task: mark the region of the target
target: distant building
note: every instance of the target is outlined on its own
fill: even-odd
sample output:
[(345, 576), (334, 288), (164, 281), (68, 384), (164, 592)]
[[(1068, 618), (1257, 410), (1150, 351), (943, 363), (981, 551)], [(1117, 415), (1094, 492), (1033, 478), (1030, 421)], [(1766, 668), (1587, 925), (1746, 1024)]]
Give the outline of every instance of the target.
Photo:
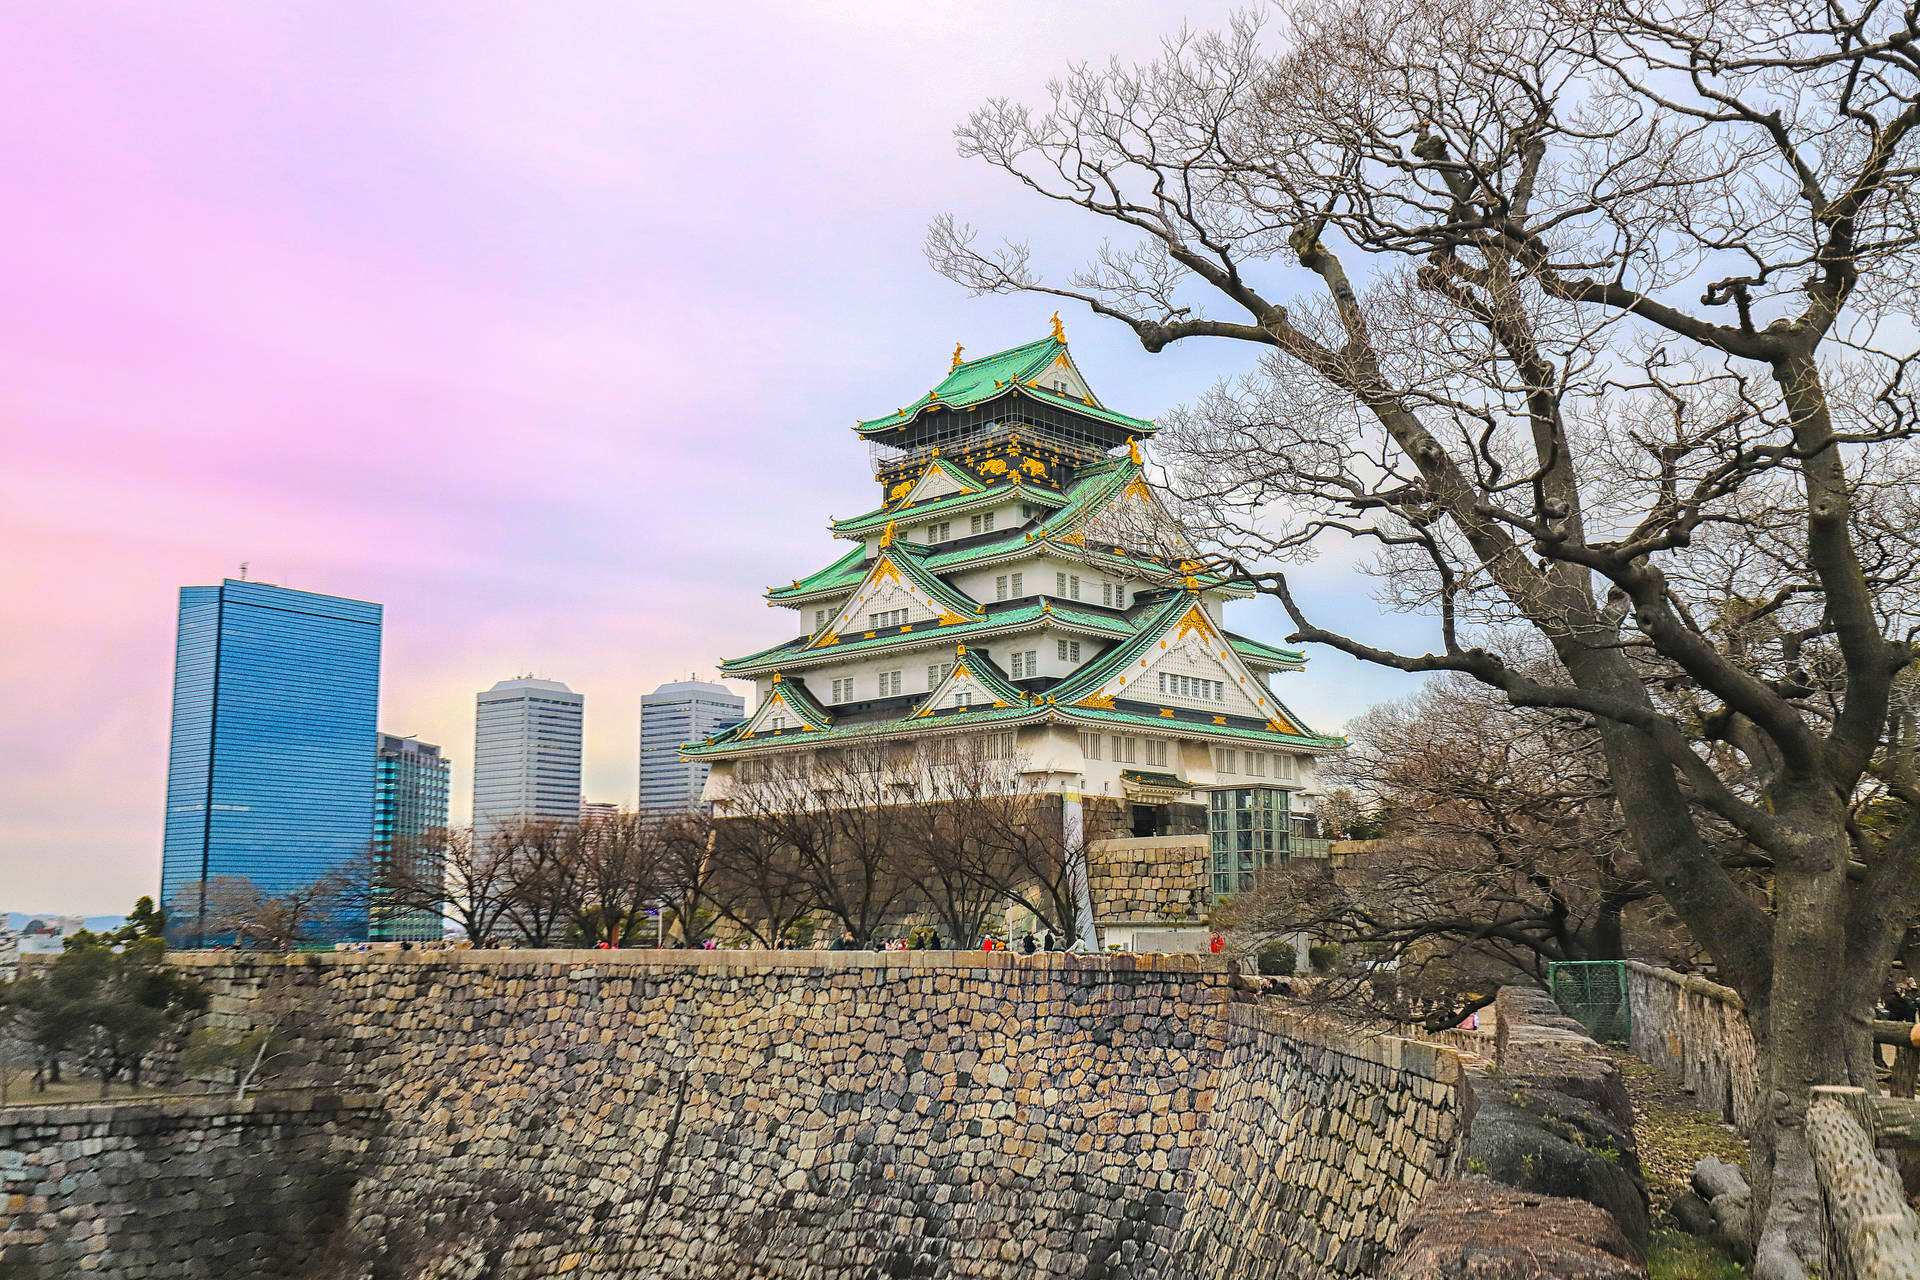
[[(190, 586), (180, 590), (161, 891), (177, 944), (196, 947), (211, 942), (206, 883), (224, 878), (245, 878), (263, 895), (284, 894), (366, 854), (371, 835), (382, 617), (381, 605), (229, 578), (217, 586)], [(364, 911), (340, 916), (330, 930), (334, 941), (363, 938)]]
[(690, 680), (668, 683), (641, 698), (639, 810), (652, 813), (683, 812), (698, 809), (711, 765), (687, 760), (682, 753), (683, 744), (701, 741), (745, 717), (745, 700), (720, 685)]
[[(381, 733), (376, 757), (373, 802), (373, 846), (376, 874), (404, 859), (401, 869), (413, 883), (442, 884), (444, 876), (444, 846), (431, 838), (448, 825), (450, 764), (439, 747), (413, 738)], [(369, 931), (376, 940), (439, 940), (444, 932), (440, 918), (422, 910), (374, 922)]]
[(575, 820), (581, 812), (583, 697), (557, 681), (525, 677), (501, 681), (477, 696), (472, 819), (476, 838), (482, 840), (500, 824), (539, 819)]
[(580, 807), (580, 816), (583, 820), (609, 817), (619, 814), (620, 806), (613, 802), (589, 802), (583, 801)]

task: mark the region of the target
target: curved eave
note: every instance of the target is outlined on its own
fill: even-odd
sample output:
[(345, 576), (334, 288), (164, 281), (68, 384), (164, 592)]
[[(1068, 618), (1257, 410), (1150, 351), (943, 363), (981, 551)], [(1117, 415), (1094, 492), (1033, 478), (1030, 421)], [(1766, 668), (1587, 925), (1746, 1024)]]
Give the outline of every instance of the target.
[(1141, 438), (1148, 438), (1159, 430), (1154, 423), (1086, 402), (1073, 396), (1026, 384), (1017, 379), (1006, 384), (975, 394), (950, 398), (925, 396), (896, 414), (857, 424), (854, 431), (864, 439), (871, 439), (911, 427), (930, 412), (951, 411), (979, 411), (1000, 400), (1024, 396), (1056, 408), (1063, 408)]
[(1023, 705), (937, 713), (928, 717), (874, 721), (819, 730), (798, 730), (757, 735), (749, 740), (717, 741), (712, 744), (689, 744), (681, 749), (687, 758), (725, 759), (762, 751), (810, 749), (818, 744), (879, 736), (931, 736), (960, 733), (981, 727), (1021, 727), (1040, 724), (1118, 725), (1222, 742), (1259, 742), (1320, 754), (1346, 750), (1345, 739), (1307, 734), (1288, 734), (1247, 727), (1211, 725), (1191, 720), (1150, 717), (1135, 713), (1062, 705), (1050, 702), (1030, 702)]
[(988, 507), (1011, 499), (1028, 500), (1053, 504), (1058, 511), (1066, 505), (1066, 498), (1058, 490), (1038, 488), (1025, 481), (1003, 482), (969, 493), (948, 495), (917, 504), (889, 505), (859, 516), (831, 523), (828, 529), (838, 538), (860, 538), (883, 529), (890, 520), (912, 523), (954, 514), (962, 514), (976, 507)]
[(991, 615), (976, 621), (930, 626), (920, 629), (852, 640), (825, 647), (810, 647), (811, 637), (798, 638), (780, 646), (720, 663), (720, 670), (727, 675), (753, 677), (779, 671), (798, 671), (838, 662), (850, 654), (862, 656), (889, 650), (905, 651), (1046, 630), (1122, 643), (1133, 635), (1133, 629), (1120, 619), (1110, 628), (1050, 609), (996, 622)]

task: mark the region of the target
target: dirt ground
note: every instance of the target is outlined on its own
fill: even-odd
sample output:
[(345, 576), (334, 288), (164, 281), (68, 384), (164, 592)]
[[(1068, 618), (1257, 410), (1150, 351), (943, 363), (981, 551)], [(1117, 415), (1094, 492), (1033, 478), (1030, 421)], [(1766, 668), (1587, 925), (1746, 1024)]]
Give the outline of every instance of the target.
[[(46, 1105), (59, 1103), (99, 1101), (102, 1097), (98, 1078), (67, 1072), (60, 1084), (49, 1086), (43, 1091), (33, 1088), (31, 1069), (18, 1069), (9, 1073), (0, 1084), (0, 1105)], [(144, 1086), (136, 1090), (121, 1081), (114, 1081), (107, 1098), (118, 1099), (176, 1094), (186, 1091), (177, 1086), (162, 1088)]]
[(1710, 1154), (1746, 1169), (1746, 1144), (1716, 1115), (1700, 1109), (1693, 1095), (1675, 1076), (1617, 1050), (1614, 1055), (1634, 1109), (1636, 1142), (1649, 1194), (1653, 1231), (1649, 1245), (1649, 1280), (1741, 1280), (1748, 1271), (1706, 1242), (1677, 1230), (1669, 1214), (1674, 1200), (1689, 1190), (1693, 1164)]

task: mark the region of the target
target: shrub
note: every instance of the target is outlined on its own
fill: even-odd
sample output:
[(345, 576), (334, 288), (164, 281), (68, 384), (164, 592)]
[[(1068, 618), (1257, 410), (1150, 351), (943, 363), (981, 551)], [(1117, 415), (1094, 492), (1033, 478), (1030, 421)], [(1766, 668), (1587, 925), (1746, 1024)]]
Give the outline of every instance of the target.
[(1323, 974), (1332, 970), (1340, 959), (1341, 951), (1340, 945), (1329, 943), (1311, 945), (1308, 950), (1308, 962), (1314, 972)]
[(1257, 953), (1258, 972), (1263, 975), (1274, 976), (1292, 975), (1297, 971), (1298, 959), (1297, 951), (1291, 943), (1275, 940), (1261, 947)]

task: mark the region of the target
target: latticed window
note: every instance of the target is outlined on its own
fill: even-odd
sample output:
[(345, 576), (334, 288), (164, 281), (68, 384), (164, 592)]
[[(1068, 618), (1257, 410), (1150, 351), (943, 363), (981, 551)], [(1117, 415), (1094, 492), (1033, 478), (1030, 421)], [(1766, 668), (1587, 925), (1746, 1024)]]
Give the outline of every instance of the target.
[(1290, 825), (1289, 793), (1276, 787), (1218, 788), (1209, 792), (1209, 844), (1213, 895), (1220, 898), (1253, 890), (1256, 875), (1288, 857)]
[(902, 608), (874, 613), (870, 615), (869, 628), (874, 630), (907, 625), (910, 610)]
[(955, 664), (951, 662), (929, 664), (927, 668), (927, 689), (932, 692), (940, 683), (952, 670)]
[(898, 669), (879, 673), (879, 697), (891, 696), (900, 694), (902, 690), (902, 671)]

